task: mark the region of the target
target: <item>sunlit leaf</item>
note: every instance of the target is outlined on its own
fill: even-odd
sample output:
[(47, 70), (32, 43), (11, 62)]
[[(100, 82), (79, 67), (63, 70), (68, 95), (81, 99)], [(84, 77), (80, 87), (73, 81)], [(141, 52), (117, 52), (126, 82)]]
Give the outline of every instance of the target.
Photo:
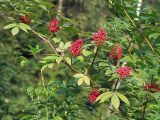
[(57, 56), (56, 61), (59, 65), (60, 63), (63, 59), (63, 57), (58, 57)]
[(120, 101), (117, 95), (115, 93), (111, 98), (111, 102), (113, 106), (114, 106), (116, 110), (118, 110), (120, 103)]
[(77, 59), (81, 61), (79, 62), (84, 62), (84, 57), (82, 56), (78, 56)]
[(122, 94), (118, 93), (116, 93), (121, 100), (125, 102), (125, 103), (129, 105), (130, 104), (128, 99)]
[(77, 81), (78, 85), (79, 85), (83, 84), (84, 80), (85, 79), (81, 78)]
[(71, 65), (71, 59), (68, 57), (64, 57), (65, 61), (70, 65)]
[(84, 74), (78, 73), (76, 74), (72, 77), (79, 78), (84, 77)]
[(96, 101), (99, 101), (100, 99), (100, 103), (106, 101), (112, 96), (112, 92), (106, 92), (97, 97)]
[(4, 27), (4, 29), (9, 29), (17, 26), (17, 24), (15, 23), (11, 23), (13, 24), (9, 24)]
[(83, 50), (83, 54), (84, 56), (88, 56), (94, 53), (88, 50)]
[(90, 85), (90, 78), (88, 76), (84, 76), (83, 78), (84, 82), (88, 85)]
[(12, 34), (14, 35), (18, 34), (19, 30), (19, 29), (20, 28), (16, 27), (12, 29)]

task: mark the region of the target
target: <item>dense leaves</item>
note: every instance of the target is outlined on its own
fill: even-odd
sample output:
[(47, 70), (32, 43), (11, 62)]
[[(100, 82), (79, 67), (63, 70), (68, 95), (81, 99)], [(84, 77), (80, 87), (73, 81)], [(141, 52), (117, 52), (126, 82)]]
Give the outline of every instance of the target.
[[(22, 55), (20, 58), (22, 67), (29, 68), (31, 71), (38, 70), (38, 81), (33, 85), (27, 88), (27, 92), (31, 102), (18, 117), (19, 119), (23, 120), (34, 119), (47, 120), (51, 119), (56, 120), (92, 119), (109, 119), (113, 120), (130, 119), (136, 120), (140, 119), (145, 120), (149, 120), (153, 118), (159, 119), (157, 116), (160, 106), (158, 105), (159, 101), (160, 56), (160, 47), (158, 41), (160, 36), (159, 21), (160, 15), (157, 9), (150, 9), (144, 5), (141, 9), (139, 17), (136, 13), (136, 9), (137, 1), (127, 1), (106, 0), (99, 2), (96, 0), (89, 4), (91, 7), (92, 13), (85, 17), (83, 16), (79, 21), (75, 21), (74, 18), (67, 18), (68, 11), (64, 11), (62, 5), (63, 0), (58, 2), (58, 6), (52, 4), (46, 1), (41, 0), (27, 1), (24, 0), (6, 1), (1, 0), (1, 8), (3, 17), (8, 21), (3, 27), (5, 31), (9, 30), (12, 35), (18, 39), (19, 36), (24, 35), (26, 39), (32, 39), (30, 44), (28, 40), (27, 42), (28, 46), (25, 47), (28, 54), (34, 58), (34, 60)], [(100, 18), (97, 13), (101, 13), (102, 9), (108, 9), (111, 15), (107, 19), (102, 17), (101, 22), (96, 19)], [(91, 14), (94, 14), (90, 24), (86, 24), (84, 29), (81, 20), (89, 18)], [(72, 0), (63, 3), (66, 4), (72, 2)], [(33, 39), (38, 41), (33, 45)], [(98, 9), (93, 9), (93, 6), (98, 7)], [(86, 23), (90, 21), (85, 20)]]

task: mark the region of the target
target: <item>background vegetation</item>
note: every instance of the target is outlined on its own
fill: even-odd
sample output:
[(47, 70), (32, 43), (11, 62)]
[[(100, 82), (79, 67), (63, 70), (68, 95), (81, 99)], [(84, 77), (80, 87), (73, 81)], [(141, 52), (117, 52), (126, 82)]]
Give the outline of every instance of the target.
[[(17, 36), (13, 36), (10, 30), (2, 29), (7, 25), (14, 22), (18, 22), (18, 19), (14, 19), (13, 16), (18, 18), (21, 14), (28, 14), (32, 20), (32, 28), (35, 28), (39, 33), (46, 34), (48, 22), (53, 17), (59, 16), (65, 24), (65, 21), (73, 24), (73, 26), (64, 29), (56, 35), (55, 41), (61, 40), (65, 42), (77, 39), (77, 37), (85, 37), (84, 41), (86, 42), (91, 39), (90, 34), (96, 32), (101, 26), (107, 30), (108, 38), (112, 40), (109, 44), (111, 45), (117, 43), (123, 45), (125, 57), (120, 61), (125, 62), (132, 66), (136, 66), (144, 76), (138, 77), (146, 82), (151, 82), (153, 81), (159, 84), (160, 76), (160, 46), (159, 42), (160, 36), (160, 13), (159, 0), (144, 0), (139, 18), (136, 16), (137, 0), (124, 0), (121, 8), (115, 0), (110, 0), (116, 4), (112, 4), (107, 0), (50, 0), (43, 2), (40, 0), (0, 0), (0, 97), (0, 119), (5, 120), (33, 120), (37, 119), (44, 120), (50, 119), (59, 120), (77, 120), (81, 119), (102, 120), (106, 120), (106, 108), (105, 104), (95, 104), (93, 105), (88, 102), (88, 95), (91, 90), (90, 87), (84, 90), (83, 87), (77, 87), (77, 81), (72, 76), (74, 75), (63, 65), (54, 64), (52, 70), (45, 70), (42, 77), (41, 70), (41, 65), (38, 64), (34, 56), (29, 50), (31, 50), (28, 45), (35, 47), (38, 45), (41, 50), (37, 56), (39, 59), (44, 57), (51, 52), (50, 48), (41, 41), (34, 35), (20, 30)], [(158, 97), (159, 99), (159, 93), (153, 94), (143, 92), (143, 84), (130, 82), (130, 84), (124, 87), (122, 86), (121, 91), (129, 91), (125, 93), (131, 102), (136, 103), (131, 107), (126, 107), (125, 105), (120, 108), (122, 112), (119, 116), (116, 111), (107, 119), (116, 120), (126, 119), (135, 120), (141, 120), (141, 107), (139, 103), (143, 103), (143, 99), (146, 100), (145, 95), (153, 96), (148, 100), (152, 102), (147, 106), (146, 114), (144, 119), (151, 120), (151, 119), (158, 120), (160, 119), (159, 110), (160, 107)], [(100, 53), (99, 56), (102, 56), (92, 72), (93, 77), (99, 85), (105, 88), (111, 88), (111, 85), (103, 81), (104, 75), (106, 69), (103, 60), (106, 60), (107, 53), (111, 49), (101, 50), (106, 53)], [(125, 9), (134, 21), (137, 26), (137, 29), (128, 18), (123, 10)], [(47, 93), (43, 91), (43, 87), (40, 80), (44, 77), (45, 79), (45, 85)], [(89, 54), (91, 50), (89, 48), (88, 55), (83, 59), (88, 60), (94, 56)], [(144, 39), (144, 35), (151, 42), (152, 48)], [(82, 62), (78, 62), (79, 69), (84, 69), (81, 66)], [(104, 71), (99, 71), (99, 68), (103, 69)], [(125, 42), (129, 39), (129, 44)], [(81, 57), (78, 61), (83, 61)], [(134, 86), (133, 90), (131, 90), (131, 86)], [(49, 117), (45, 117), (47, 112)], [(134, 99), (137, 95), (139, 98)], [(128, 58), (129, 55), (132, 59)]]

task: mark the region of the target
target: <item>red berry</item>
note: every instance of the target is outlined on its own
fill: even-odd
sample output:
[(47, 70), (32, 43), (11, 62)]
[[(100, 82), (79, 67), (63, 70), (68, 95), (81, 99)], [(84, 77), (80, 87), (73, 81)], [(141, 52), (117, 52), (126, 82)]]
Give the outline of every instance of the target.
[(123, 55), (122, 50), (122, 48), (118, 46), (117, 47), (116, 45), (110, 53), (109, 58), (112, 59), (118, 60), (118, 59), (122, 58), (122, 53)]
[(60, 30), (59, 25), (59, 19), (52, 19), (50, 22), (49, 27), (50, 28), (48, 28), (50, 32), (58, 32)]
[(160, 89), (158, 86), (158, 84), (154, 83), (147, 83), (144, 87), (144, 91), (147, 91), (152, 92), (159, 91)]
[(116, 73), (120, 75), (120, 78), (124, 78), (130, 75), (132, 71), (132, 69), (131, 68), (127, 66), (123, 66), (123, 67), (117, 69), (116, 72)]
[(97, 46), (101, 46), (106, 43), (106, 31), (104, 29), (100, 29), (100, 31), (99, 29), (97, 33), (93, 35), (93, 39)]
[(89, 102), (93, 104), (93, 102), (94, 104), (97, 98), (100, 94), (100, 91), (97, 90), (93, 90), (88, 96)]
[(70, 49), (69, 47), (70, 53), (74, 56), (78, 56), (81, 52), (81, 48), (83, 45), (83, 40), (81, 39), (79, 39), (77, 40), (71, 44)]
[(23, 15), (25, 16), (20, 16), (19, 19), (20, 19), (22, 23), (29, 24), (31, 21), (29, 17), (27, 16), (29, 15)]

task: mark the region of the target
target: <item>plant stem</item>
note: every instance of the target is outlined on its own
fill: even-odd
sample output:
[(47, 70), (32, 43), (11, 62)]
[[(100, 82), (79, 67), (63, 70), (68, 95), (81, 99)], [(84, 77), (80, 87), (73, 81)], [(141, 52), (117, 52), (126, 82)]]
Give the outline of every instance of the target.
[(120, 84), (120, 79), (119, 77), (115, 83), (115, 87), (114, 87), (113, 91), (114, 93)]
[(88, 69), (88, 72), (89, 74), (95, 62), (96, 57), (97, 57), (98, 52), (98, 48), (99, 47), (95, 46), (96, 48), (96, 52), (91, 64)]
[[(88, 69), (87, 73), (87, 75), (88, 73), (90, 77), (91, 75), (90, 73), (93, 66), (95, 62), (96, 56), (97, 58), (98, 51), (98, 47), (96, 46), (95, 45), (96, 49), (95, 56), (94, 57), (91, 64)], [(94, 82), (91, 78), (91, 76), (90, 78), (90, 82), (93, 83), (94, 86), (97, 87), (99, 86), (95, 83), (97, 82)]]
[(36, 55), (34, 53), (33, 55), (35, 58), (38, 63), (39, 61)]
[[(33, 34), (40, 38), (40, 39), (46, 43), (50, 44), (49, 45), (56, 55), (60, 55), (56, 50), (48, 38), (44, 37), (35, 31), (33, 30), (31, 30)], [(73, 72), (77, 73), (81, 73), (81, 72), (77, 70), (72, 66), (68, 64), (66, 60), (63, 60), (64, 64), (68, 66)]]
[(139, 33), (140, 32), (144, 38), (144, 39), (153, 52), (154, 52), (154, 48), (153, 47), (149, 41), (144, 34), (142, 34), (142, 31), (138, 29), (138, 27), (137, 26), (131, 18), (129, 14), (128, 14), (126, 10), (123, 10), (126, 15), (132, 24), (136, 29)]
[(98, 88), (99, 87), (96, 82), (91, 79), (91, 78), (90, 76), (90, 81), (93, 85), (94, 87)]
[[(43, 42), (48, 43), (50, 47), (51, 47), (55, 54), (59, 55), (59, 54), (54, 47), (48, 38), (44, 36), (39, 34), (39, 33), (32, 29), (31, 28), (31, 32), (42, 40)], [(66, 60), (63, 60), (63, 61), (73, 72), (77, 73), (81, 73), (81, 72), (77, 70), (72, 66), (68, 64)], [(10, 14), (11, 17), (17, 20), (16, 16), (15, 18), (14, 16), (15, 15)]]
[[(116, 12), (117, 11), (114, 6), (115, 6), (115, 4), (118, 6), (120, 7), (117, 9), (121, 9), (127, 17), (131, 23), (141, 35), (141, 36), (150, 48), (153, 52), (155, 51), (153, 47), (150, 42), (140, 29), (138, 29), (137, 25), (135, 23), (125, 9), (124, 9), (118, 4), (120, 3), (116, 3), (116, 0), (114, 5), (112, 2), (113, 1), (108, 0), (104, 0), (106, 4), (108, 3), (109, 4), (113, 7), (113, 10), (114, 8)], [(118, 13), (113, 13), (115, 14), (119, 13), (117, 12)], [(107, 1), (108, 1), (109, 2), (107, 2)], [(119, 14), (118, 15), (119, 17)]]
[(57, 10), (58, 14), (61, 14), (63, 5), (63, 0), (59, 0), (58, 5), (58, 6)]

